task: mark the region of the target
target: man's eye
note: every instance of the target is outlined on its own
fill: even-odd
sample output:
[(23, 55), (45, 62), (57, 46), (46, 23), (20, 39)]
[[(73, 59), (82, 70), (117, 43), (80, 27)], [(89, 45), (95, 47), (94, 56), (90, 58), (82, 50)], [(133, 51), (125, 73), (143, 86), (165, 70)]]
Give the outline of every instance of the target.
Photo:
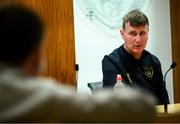
[(135, 36), (138, 34), (135, 32), (131, 32), (128, 34)]
[(145, 35), (147, 33), (143, 31), (144, 32), (140, 32), (140, 36), (143, 35)]

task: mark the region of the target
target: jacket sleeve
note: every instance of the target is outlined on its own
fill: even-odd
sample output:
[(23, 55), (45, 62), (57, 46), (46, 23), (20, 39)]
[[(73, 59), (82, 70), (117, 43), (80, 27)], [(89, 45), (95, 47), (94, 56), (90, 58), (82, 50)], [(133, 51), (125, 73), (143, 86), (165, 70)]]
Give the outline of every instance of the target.
[(116, 81), (116, 76), (118, 72), (117, 68), (105, 57), (104, 57), (102, 61), (102, 65), (103, 79), (103, 87), (113, 87), (115, 85)]
[(167, 90), (165, 86), (165, 82), (163, 80), (163, 75), (162, 71), (161, 64), (158, 58), (154, 56), (152, 56), (153, 60), (156, 64), (155, 65), (156, 73), (155, 71), (156, 75), (155, 74), (156, 77), (155, 78), (158, 85), (157, 93), (158, 92), (157, 94), (159, 94), (158, 96), (159, 98), (158, 97), (159, 101), (159, 104), (163, 104), (165, 102), (169, 104), (170, 102), (169, 103), (169, 98)]
[(165, 82), (163, 80), (163, 76), (161, 66), (161, 64), (159, 64), (158, 67), (157, 71), (159, 72), (157, 72), (158, 76), (157, 79), (158, 77), (159, 87), (160, 91), (159, 89), (160, 93), (160, 101), (161, 99), (160, 104), (163, 104), (165, 102), (169, 104), (170, 103), (168, 94), (167, 90), (165, 86)]

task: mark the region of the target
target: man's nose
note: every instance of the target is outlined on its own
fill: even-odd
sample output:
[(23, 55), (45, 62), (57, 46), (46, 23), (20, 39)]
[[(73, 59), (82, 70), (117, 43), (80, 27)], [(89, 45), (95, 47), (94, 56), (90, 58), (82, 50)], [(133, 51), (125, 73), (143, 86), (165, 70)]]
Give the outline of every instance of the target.
[(141, 40), (141, 35), (139, 34), (137, 34), (135, 38), (136, 40), (136, 42), (140, 42)]

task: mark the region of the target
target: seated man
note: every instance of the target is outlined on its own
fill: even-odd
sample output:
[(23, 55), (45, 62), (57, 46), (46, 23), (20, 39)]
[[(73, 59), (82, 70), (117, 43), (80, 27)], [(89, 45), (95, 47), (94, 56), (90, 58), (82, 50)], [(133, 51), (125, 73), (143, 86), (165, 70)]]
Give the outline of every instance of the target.
[(10, 5), (0, 9), (0, 84), (0, 122), (152, 122), (155, 114), (154, 101), (153, 97), (145, 93), (131, 89), (127, 89), (119, 91), (103, 90), (92, 96), (85, 94), (77, 94), (73, 88), (56, 82), (56, 80), (40, 78), (35, 75), (37, 75), (40, 63), (40, 58), (42, 39), (44, 28), (43, 24), (37, 15), (32, 11), (21, 6)]
[(103, 58), (102, 62), (103, 80), (103, 87), (112, 87), (116, 86), (116, 78), (119, 73), (123, 77), (123, 82), (126, 86), (142, 88), (149, 92), (150, 92), (156, 97), (158, 101), (157, 104), (160, 104), (169, 103), (169, 99), (168, 94), (163, 81), (163, 77), (161, 68), (161, 64), (158, 58), (146, 50), (145, 49), (148, 38), (149, 28), (149, 22), (147, 17), (145, 14), (138, 10), (132, 10), (125, 15), (123, 19), (122, 30), (120, 30), (121, 35), (123, 40), (124, 40), (124, 44), (122, 45), (107, 56), (107, 55)]

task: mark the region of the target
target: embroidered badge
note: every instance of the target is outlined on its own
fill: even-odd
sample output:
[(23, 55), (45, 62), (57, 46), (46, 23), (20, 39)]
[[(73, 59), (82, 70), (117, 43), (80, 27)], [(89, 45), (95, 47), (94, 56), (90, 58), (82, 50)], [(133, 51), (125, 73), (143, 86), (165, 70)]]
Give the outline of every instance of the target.
[(145, 67), (144, 69), (145, 75), (149, 78), (151, 78), (153, 75), (153, 70), (152, 66), (148, 67)]

